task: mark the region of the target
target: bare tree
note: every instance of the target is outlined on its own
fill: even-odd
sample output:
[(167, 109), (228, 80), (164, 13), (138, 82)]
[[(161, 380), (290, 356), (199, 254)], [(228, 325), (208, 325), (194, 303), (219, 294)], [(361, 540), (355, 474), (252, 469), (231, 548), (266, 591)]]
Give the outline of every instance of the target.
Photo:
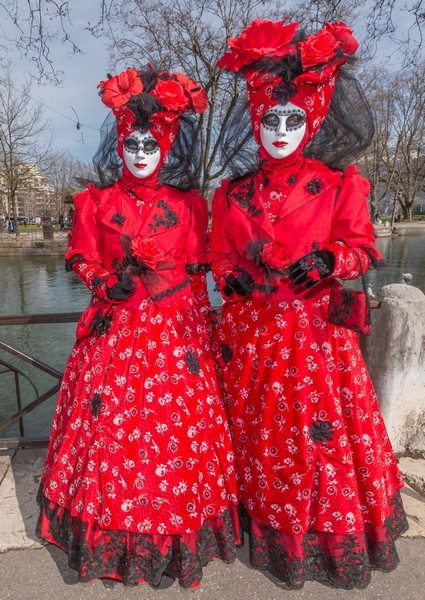
[(349, 2), (342, 2), (339, 0), (305, 0), (297, 4), (294, 15), (295, 19), (301, 23), (306, 30), (313, 31), (317, 31), (322, 28), (325, 21), (343, 21), (349, 23), (355, 22), (362, 8), (364, 9), (366, 2), (365, 0), (352, 0)]
[[(425, 22), (425, 0), (406, 0), (402, 3), (395, 2), (395, 0), (376, 0), (371, 2), (366, 22), (367, 24), (368, 41), (373, 51), (382, 38), (389, 37), (398, 44), (399, 47), (404, 49), (404, 57), (407, 61), (409, 56), (413, 55), (419, 58), (424, 45), (423, 30), (423, 26)], [(397, 21), (400, 15), (408, 22), (408, 28), (401, 32)]]
[[(195, 20), (200, 11), (209, 12), (212, 23), (226, 12), (228, 21), (235, 21), (237, 14), (243, 12), (247, 4), (257, 5), (257, 15), (261, 18), (272, 18), (275, 13), (280, 18), (287, 14), (295, 14), (306, 24), (317, 25), (326, 20), (348, 20), (356, 10), (363, 16), (368, 35), (367, 40), (372, 56), (376, 50), (376, 45), (382, 38), (389, 37), (397, 42), (401, 48), (420, 52), (424, 43), (422, 30), (425, 19), (425, 0), (405, 0), (401, 3), (390, 0), (352, 0), (346, 3), (339, 0), (302, 0), (296, 3), (285, 2), (282, 9), (272, 10), (276, 3), (263, 0), (255, 2), (236, 0), (227, 0), (208, 2), (197, 0), (190, 2), (169, 0), (159, 3), (173, 13), (185, 13), (185, 17)], [(71, 53), (81, 53), (72, 19), (82, 8), (82, 0), (0, 0), (3, 27), (0, 31), (0, 48), (6, 50), (11, 47), (16, 48), (37, 68), (39, 79), (59, 82), (63, 75), (55, 62), (52, 50), (53, 44), (58, 42), (68, 47)], [(98, 35), (103, 35), (105, 29), (110, 31), (111, 22), (116, 25), (115, 15), (121, 14), (124, 20), (130, 22), (132, 18), (140, 22), (144, 11), (148, 8), (148, 14), (152, 14), (151, 8), (157, 3), (151, 1), (151, 7), (145, 7), (147, 3), (134, 0), (96, 0), (95, 13), (97, 17), (91, 25), (88, 21), (86, 27)], [(397, 10), (408, 23), (407, 31), (400, 31)], [(191, 9), (183, 10), (190, 3)]]
[(266, 13), (270, 19), (281, 18), (281, 4), (267, 0), (247, 0), (243, 3), (230, 0), (178, 0), (174, 2), (163, 0), (153, 3), (149, 0), (115, 0), (110, 6), (103, 23), (103, 35), (109, 35), (111, 57), (117, 69), (130, 66), (138, 67), (150, 62), (154, 65), (173, 70), (181, 70), (194, 79), (198, 80), (207, 91), (209, 107), (206, 113), (200, 117), (200, 139), (202, 160), (200, 181), (203, 193), (207, 193), (224, 173), (217, 160), (223, 125), (229, 120), (240, 92), (244, 87), (241, 81), (236, 80), (217, 68), (217, 61), (226, 50), (226, 38), (239, 34), (253, 19)]
[[(229, 121), (244, 85), (216, 68), (217, 61), (226, 49), (225, 38), (237, 36), (247, 24), (257, 17), (277, 20), (286, 17), (299, 20), (308, 29), (314, 30), (326, 20), (344, 20), (350, 23), (358, 16), (367, 24), (368, 38), (372, 48), (382, 38), (389, 36), (399, 44), (402, 51), (400, 61), (408, 70), (410, 61), (420, 65), (423, 47), (422, 26), (425, 19), (425, 0), (406, 0), (401, 4), (391, 0), (352, 0), (348, 3), (340, 0), (301, 0), (291, 12), (289, 2), (265, 0), (159, 0), (97, 0), (98, 21), (87, 26), (94, 35), (107, 37), (112, 61), (116, 69), (131, 66), (139, 66), (149, 61), (164, 68), (182, 70), (202, 83), (207, 91), (210, 105), (208, 110), (200, 119), (202, 167), (201, 179), (203, 192), (207, 193), (226, 173), (218, 164), (218, 154), (223, 126)], [(75, 52), (80, 50), (72, 39), (72, 13), (79, 8), (76, 0), (0, 0), (0, 4), (17, 34), (16, 38), (21, 51), (37, 65), (41, 76), (50, 77), (58, 76), (50, 51), (53, 41), (59, 39)], [(419, 182), (419, 175), (406, 177), (406, 158), (411, 157), (409, 169), (420, 169), (421, 151), (403, 149), (395, 131), (401, 113), (393, 114), (392, 87), (383, 85), (376, 106), (378, 132), (367, 169), (372, 183), (372, 207), (374, 211), (381, 195), (395, 188), (409, 204)], [(400, 14), (410, 19), (410, 25), (403, 35), (396, 18)], [(403, 160), (405, 165), (396, 168), (395, 159)], [(7, 45), (8, 41), (0, 34), (0, 43)], [(413, 185), (411, 191), (406, 190), (407, 185)]]
[[(31, 83), (27, 82), (18, 87), (15, 83), (10, 67), (0, 80), (0, 195), (4, 196), (9, 216), (14, 217), (17, 225), (18, 219), (17, 192), (19, 188), (29, 183), (35, 172), (44, 173), (58, 159), (58, 155), (52, 152), (52, 137), (47, 124), (43, 117), (42, 107), (31, 99)], [(16, 235), (20, 233), (17, 226)]]
[[(2, 15), (2, 27), (0, 31), (0, 49), (17, 48), (23, 57), (27, 58), (30, 63), (36, 66), (39, 80), (45, 80), (55, 83), (60, 83), (63, 74), (53, 60), (52, 43), (58, 42), (68, 47), (72, 53), (78, 53), (82, 51), (74, 40), (75, 31), (72, 32), (71, 13), (79, 8), (74, 0), (0, 0), (0, 11)], [(103, 5), (105, 1), (99, 0), (99, 5)]]
[(391, 84), (391, 75), (383, 64), (366, 71), (367, 80), (363, 81), (367, 98), (374, 118), (375, 126), (375, 134), (371, 146), (362, 158), (360, 165), (363, 173), (371, 184), (370, 201), (370, 209), (372, 217), (378, 212), (378, 208), (381, 202), (389, 193), (394, 173), (389, 177), (388, 167), (394, 155), (398, 153), (398, 145), (393, 146), (394, 100), (394, 91)]
[(425, 70), (425, 61), (418, 68), (415, 64), (409, 71), (405, 70), (397, 79), (393, 76), (393, 83), (396, 90), (393, 126), (397, 152), (394, 153), (394, 158), (388, 165), (389, 176), (393, 174), (393, 180), (391, 186), (392, 191), (397, 194), (405, 220), (411, 220), (413, 206), (419, 192), (425, 189), (425, 150), (424, 146), (425, 132), (425, 88), (424, 84)]
[[(51, 164), (46, 173), (46, 177), (51, 183), (53, 190), (53, 203), (54, 212), (56, 217), (65, 213), (65, 206), (67, 198), (84, 187), (89, 181), (93, 182), (95, 178), (92, 172), (93, 170), (90, 164), (84, 163), (68, 153), (63, 153), (58, 160)], [(80, 180), (85, 183), (81, 186), (79, 183)]]
[(394, 211), (398, 202), (406, 220), (411, 220), (413, 206), (418, 193), (424, 189), (425, 181), (425, 155), (423, 142), (425, 134), (425, 89), (424, 84), (425, 64), (417, 65), (412, 63), (410, 67), (403, 70), (399, 73), (390, 73), (383, 67), (378, 71), (370, 72), (372, 81), (368, 86), (368, 98), (375, 117), (376, 133), (371, 147), (365, 156), (364, 163), (365, 174), (371, 183), (371, 212), (375, 215), (380, 202), (385, 196), (392, 194), (394, 201)]

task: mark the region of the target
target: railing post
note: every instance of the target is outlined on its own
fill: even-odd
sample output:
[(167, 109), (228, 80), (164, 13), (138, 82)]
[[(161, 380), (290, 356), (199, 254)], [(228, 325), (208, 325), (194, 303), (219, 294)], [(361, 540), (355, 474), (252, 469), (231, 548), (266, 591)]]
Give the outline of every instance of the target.
[[(16, 404), (18, 409), (16, 413), (0, 423), (0, 431), (5, 430), (18, 421), (20, 438), (0, 438), (0, 448), (38, 447), (47, 445), (49, 438), (39, 438), (29, 439), (25, 437), (24, 416), (59, 391), (62, 377), (62, 373), (50, 366), (0, 341), (0, 349), (16, 357), (57, 379), (57, 383), (47, 391), (40, 395), (35, 385), (26, 374), (0, 358), (0, 364), (7, 369), (1, 373), (14, 372)], [(81, 313), (48, 313), (44, 314), (34, 314), (8, 315), (0, 316), (0, 326), (13, 325), (53, 323), (70, 323), (79, 321)], [(35, 391), (36, 396), (34, 400), (23, 406), (21, 397), (20, 376), (25, 378)]]
[[(15, 387), (18, 412), (22, 410), (22, 404), (20, 390), (19, 378), (19, 374), (15, 371)], [(19, 427), (20, 435), (21, 437), (25, 437), (24, 428), (24, 424), (23, 419), (21, 416), (19, 419)]]

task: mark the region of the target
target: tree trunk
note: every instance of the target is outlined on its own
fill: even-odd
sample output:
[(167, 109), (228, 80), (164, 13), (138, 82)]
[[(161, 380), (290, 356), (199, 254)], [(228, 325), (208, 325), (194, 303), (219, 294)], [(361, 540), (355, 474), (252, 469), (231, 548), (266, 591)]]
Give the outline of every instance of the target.
[(370, 214), (372, 218), (375, 216), (378, 211), (377, 206), (378, 208), (378, 203), (376, 195), (376, 191), (374, 186), (371, 187), (370, 196)]

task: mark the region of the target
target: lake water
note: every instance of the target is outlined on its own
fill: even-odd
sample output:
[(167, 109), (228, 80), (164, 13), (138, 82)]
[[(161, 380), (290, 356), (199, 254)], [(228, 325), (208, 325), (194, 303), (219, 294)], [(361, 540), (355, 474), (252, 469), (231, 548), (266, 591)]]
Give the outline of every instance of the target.
[[(65, 273), (62, 257), (0, 257), (0, 315), (32, 313), (81, 312), (86, 306), (90, 297), (89, 292), (73, 273)], [(74, 342), (75, 322), (71, 324), (0, 326), (0, 340), (48, 364), (58, 370), (62, 371)], [(378, 239), (377, 245), (384, 256), (387, 266), (383, 271), (369, 271), (367, 278), (375, 292), (384, 285), (399, 282), (403, 273), (409, 272), (412, 276), (412, 283), (425, 293), (425, 236), (405, 236)], [(24, 418), (26, 436), (48, 436), (57, 397), (53, 397)], [(0, 373), (0, 422), (16, 411), (13, 375)], [(39, 391), (44, 391), (55, 384), (54, 379), (1, 350), (0, 358), (22, 370), (36, 385)], [(30, 385), (22, 380), (22, 395), (25, 405), (35, 398), (34, 393)], [(14, 426), (0, 433), (0, 437), (18, 436), (18, 426)], [(212, 302), (218, 304), (217, 293), (211, 292)]]

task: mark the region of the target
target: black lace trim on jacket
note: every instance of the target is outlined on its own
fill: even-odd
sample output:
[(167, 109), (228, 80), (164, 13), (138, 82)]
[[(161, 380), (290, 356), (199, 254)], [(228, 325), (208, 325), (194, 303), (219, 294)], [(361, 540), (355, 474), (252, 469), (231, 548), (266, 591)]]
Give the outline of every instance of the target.
[(240, 207), (248, 212), (251, 217), (256, 217), (263, 213), (263, 209), (256, 206), (252, 201), (255, 194), (255, 182), (254, 177), (250, 177), (249, 179), (241, 183), (238, 182), (238, 186), (231, 186), (228, 191), (228, 196), (231, 196)]
[(160, 199), (157, 203), (156, 206), (163, 209), (165, 213), (158, 215), (153, 215), (154, 224), (149, 224), (149, 228), (156, 232), (157, 229), (163, 226), (168, 229), (180, 223), (176, 212), (172, 210), (168, 204), (164, 200)]
[(119, 212), (112, 216), (111, 221), (117, 223), (117, 225), (121, 227), (123, 226), (125, 221), (126, 221), (126, 217), (119, 211)]
[(83, 255), (81, 254), (76, 254), (69, 259), (65, 260), (65, 268), (66, 272), (68, 272), (72, 271), (72, 267), (75, 263), (80, 262), (85, 260)]
[(182, 289), (188, 285), (189, 285), (190, 281), (191, 280), (187, 279), (176, 285), (171, 288), (157, 294), (151, 297), (151, 300), (155, 302), (160, 300), (164, 298), (165, 297), (173, 295), (173, 293)]
[(197, 263), (186, 264), (185, 268), (186, 274), (194, 274), (205, 273), (209, 270), (209, 266), (208, 265), (204, 263), (196, 262)]
[[(80, 580), (86, 582), (99, 578), (112, 578), (121, 580), (125, 585), (131, 586), (140, 581), (145, 581), (155, 587), (159, 585), (163, 575), (178, 580), (182, 588), (190, 588), (202, 579), (202, 568), (210, 561), (218, 557), (226, 563), (232, 563), (236, 557), (236, 549), (230, 509), (223, 512), (220, 516), (208, 519), (196, 533), (197, 538), (195, 551), (186, 544), (180, 535), (160, 536), (130, 532), (101, 529), (95, 524), (88, 525), (70, 514), (68, 510), (57, 507), (46, 499), (40, 487), (37, 498), (41, 511), (36, 533), (41, 537), (43, 527), (48, 520), (48, 537), (68, 554), (68, 565), (78, 571)], [(161, 548), (156, 543), (161, 537), (165, 541), (171, 537), (171, 543)]]
[[(364, 589), (370, 581), (372, 570), (390, 571), (397, 567), (399, 560), (394, 541), (409, 528), (399, 492), (397, 492), (391, 502), (391, 514), (380, 529), (366, 524), (364, 531), (338, 536), (331, 533), (324, 533), (313, 530), (304, 535), (302, 543), (302, 556), (295, 556), (295, 536), (288, 535), (286, 539), (281, 532), (269, 526), (256, 522), (261, 532), (255, 535), (252, 531), (249, 514), (241, 506), (241, 520), (243, 529), (250, 535), (250, 561), (255, 568), (268, 571), (282, 582), (289, 589), (302, 589), (306, 580), (319, 581), (336, 588), (351, 589), (355, 588)], [(384, 541), (377, 541), (373, 535), (377, 528), (384, 532)], [(290, 552), (288, 541), (293, 537), (294, 542)]]
[(314, 178), (307, 183), (306, 188), (309, 193), (314, 194), (318, 194), (321, 190), (323, 186), (323, 181), (319, 178)]
[(382, 269), (386, 267), (386, 264), (383, 258), (379, 259), (376, 258), (376, 256), (373, 251), (370, 247), (363, 246), (359, 246), (368, 256), (371, 262), (372, 267), (376, 269)]

